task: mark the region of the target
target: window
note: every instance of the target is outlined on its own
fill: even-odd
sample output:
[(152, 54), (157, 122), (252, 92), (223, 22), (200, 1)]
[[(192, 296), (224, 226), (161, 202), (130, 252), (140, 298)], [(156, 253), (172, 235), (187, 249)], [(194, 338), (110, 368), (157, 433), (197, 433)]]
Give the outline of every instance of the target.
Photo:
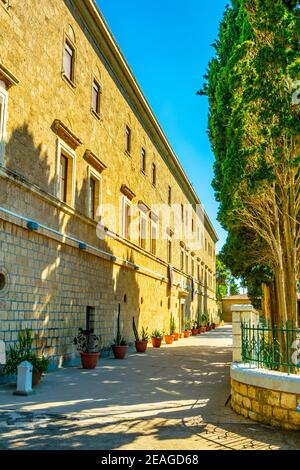
[(74, 206), (75, 184), (75, 153), (65, 144), (59, 141), (58, 146), (58, 172), (57, 170), (58, 178), (58, 192), (57, 190), (58, 197), (61, 201), (71, 206)]
[(144, 173), (146, 173), (146, 152), (144, 148), (142, 148), (141, 153), (141, 171)]
[(74, 70), (75, 72), (75, 48), (72, 46), (70, 41), (66, 39), (64, 47), (64, 54), (63, 67), (64, 75), (69, 81), (74, 82), (75, 75)]
[(181, 204), (181, 218), (182, 224), (184, 221), (184, 206), (185, 205)]
[(168, 190), (168, 204), (171, 205), (172, 203), (172, 189), (169, 185)]
[(194, 276), (194, 257), (192, 257), (191, 260), (191, 274), (193, 278)]
[(186, 254), (186, 261), (185, 265), (186, 263), (185, 269), (186, 267), (186, 274), (190, 273), (189, 272), (189, 256), (187, 251)]
[(125, 151), (130, 154), (131, 152), (131, 129), (127, 126), (126, 125), (125, 136)]
[(7, 105), (7, 100), (8, 96), (7, 92), (5, 88), (1, 86), (2, 82), (0, 80), (0, 163), (4, 163), (4, 148), (6, 136), (6, 125)]
[(95, 325), (95, 307), (89, 306), (87, 306), (86, 311), (86, 330), (94, 331)]
[(184, 250), (185, 249), (181, 248), (180, 253), (180, 267), (181, 271), (184, 271)]
[(146, 214), (142, 211), (140, 211), (140, 238), (140, 246), (144, 249), (146, 248), (147, 230), (147, 218)]
[(150, 250), (153, 255), (156, 256), (157, 252), (157, 224), (155, 221), (151, 220), (151, 243)]
[(127, 197), (125, 195), (123, 198), (123, 237), (129, 240), (130, 240), (131, 236), (131, 204)]
[(93, 80), (92, 93), (92, 111), (99, 116), (100, 112), (100, 100), (101, 90), (100, 86), (96, 80)]
[(194, 220), (192, 217), (191, 224), (192, 233), (194, 233)]
[(88, 182), (89, 180), (88, 195), (88, 214), (91, 219), (96, 220), (101, 215), (100, 211), (101, 197), (101, 177), (93, 170), (89, 167), (89, 175)]
[(68, 178), (68, 158), (64, 155), (62, 153), (60, 161), (60, 199), (64, 202), (66, 203), (67, 201)]
[(197, 267), (197, 277), (199, 283), (200, 280), (200, 265), (198, 262)]
[(172, 261), (172, 240), (170, 236), (168, 236), (167, 243), (167, 262), (170, 264)]
[(154, 162), (152, 165), (152, 182), (153, 186), (156, 186), (156, 166)]

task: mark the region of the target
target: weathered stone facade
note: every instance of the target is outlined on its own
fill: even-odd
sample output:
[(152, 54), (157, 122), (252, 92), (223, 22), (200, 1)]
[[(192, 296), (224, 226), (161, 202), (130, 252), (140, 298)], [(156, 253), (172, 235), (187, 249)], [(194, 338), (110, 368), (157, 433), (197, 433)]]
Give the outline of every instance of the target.
[[(205, 310), (213, 319), (216, 315), (215, 294), (215, 252), (216, 234), (206, 214), (198, 218), (195, 209), (200, 203), (104, 21), (92, 0), (38, 0), (10, 1), (10, 8), (0, 0), (0, 91), (6, 99), (2, 121), (5, 125), (0, 142), (0, 272), (5, 274), (5, 283), (0, 286), (0, 338), (9, 344), (15, 341), (19, 330), (29, 326), (34, 332), (37, 346), (51, 356), (56, 365), (74, 356), (73, 338), (80, 326), (85, 327), (87, 305), (95, 307), (95, 326), (102, 338), (104, 348), (109, 345), (114, 335), (117, 307), (120, 302), (125, 337), (132, 340), (131, 317), (136, 316), (139, 325), (168, 330), (171, 312), (175, 318), (177, 329), (183, 328), (185, 320), (195, 318)], [(130, 193), (131, 204), (144, 206), (148, 234), (154, 213), (157, 219), (158, 235), (155, 254), (150, 254), (150, 239), (146, 240), (144, 248), (139, 245), (138, 224), (132, 226), (136, 233), (129, 241), (121, 234), (123, 196)], [(105, 236), (99, 239), (98, 223), (89, 216), (89, 188), (91, 171), (98, 175), (101, 188), (101, 206), (112, 208), (101, 213)], [(65, 204), (58, 195), (61, 147), (70, 152), (72, 168), (69, 179), (71, 197)], [(174, 215), (167, 216), (169, 187), (172, 192), (172, 203), (184, 208), (184, 216), (179, 225), (193, 224), (193, 236), (175, 237), (178, 221)], [(68, 80), (63, 73), (63, 52), (66, 39), (73, 45), (75, 55), (73, 80)], [(93, 79), (101, 88), (100, 113), (91, 111), (91, 98)], [(126, 125), (131, 129), (131, 153), (124, 151)], [(141, 148), (146, 150), (146, 169), (141, 171)], [(172, 259), (168, 260), (168, 236), (172, 241)], [(152, 184), (151, 170), (156, 164), (156, 185)], [(39, 224), (34, 231), (27, 220), (35, 221)], [(183, 251), (186, 266), (180, 265)]]

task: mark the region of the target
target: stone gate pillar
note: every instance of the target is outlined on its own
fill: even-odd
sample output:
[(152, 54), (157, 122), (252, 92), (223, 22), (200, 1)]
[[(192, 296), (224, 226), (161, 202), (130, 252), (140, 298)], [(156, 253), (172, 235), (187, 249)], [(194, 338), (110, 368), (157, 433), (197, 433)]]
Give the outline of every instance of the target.
[(241, 330), (241, 322), (244, 321), (248, 323), (252, 326), (257, 326), (259, 322), (259, 313), (254, 308), (251, 304), (247, 305), (236, 305), (231, 306), (232, 316), (232, 322), (233, 344), (233, 362), (242, 362), (241, 351), (242, 353)]

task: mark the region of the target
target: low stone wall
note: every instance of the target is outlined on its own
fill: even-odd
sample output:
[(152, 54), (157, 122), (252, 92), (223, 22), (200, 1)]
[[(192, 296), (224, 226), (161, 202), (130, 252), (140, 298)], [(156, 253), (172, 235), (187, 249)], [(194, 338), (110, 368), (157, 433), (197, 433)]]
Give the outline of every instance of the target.
[(296, 411), (296, 407), (300, 405), (300, 376), (294, 376), (271, 371), (267, 371), (240, 364), (233, 364), (231, 371), (231, 405), (234, 411), (243, 416), (250, 419), (277, 427), (290, 430), (300, 430), (300, 413)]

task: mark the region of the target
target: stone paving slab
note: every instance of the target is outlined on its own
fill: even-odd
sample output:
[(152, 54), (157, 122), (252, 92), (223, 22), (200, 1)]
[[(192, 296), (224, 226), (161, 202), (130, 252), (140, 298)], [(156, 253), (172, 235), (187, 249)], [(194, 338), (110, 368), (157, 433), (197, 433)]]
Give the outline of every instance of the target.
[(158, 350), (150, 348), (146, 355), (130, 354), (126, 361), (117, 361), (112, 358), (101, 359), (95, 371), (85, 371), (75, 367), (48, 373), (31, 397), (17, 397), (12, 394), (14, 388), (10, 386), (0, 386), (0, 449), (107, 449), (178, 450), (291, 449), (300, 448), (300, 433), (278, 431), (266, 426), (252, 422), (237, 415), (225, 403), (230, 395), (231, 328), (226, 326), (204, 335), (184, 339)]

